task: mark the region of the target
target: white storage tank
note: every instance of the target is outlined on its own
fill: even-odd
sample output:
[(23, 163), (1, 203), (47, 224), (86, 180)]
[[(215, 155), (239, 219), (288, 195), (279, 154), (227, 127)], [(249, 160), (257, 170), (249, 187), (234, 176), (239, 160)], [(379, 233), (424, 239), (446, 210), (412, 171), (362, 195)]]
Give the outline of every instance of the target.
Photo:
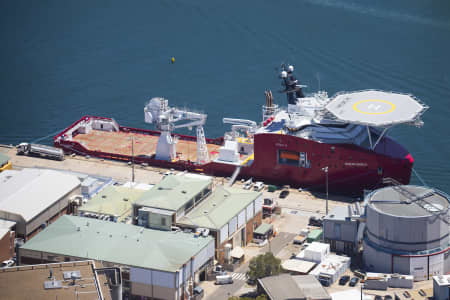
[(363, 242), (364, 251), (363, 256), (365, 267), (369, 272), (394, 273), (413, 275), (416, 281), (428, 280), (430, 276), (445, 274), (450, 271), (449, 248), (449, 197), (443, 192), (427, 187), (408, 185), (387, 187), (375, 191), (366, 196), (366, 225)]

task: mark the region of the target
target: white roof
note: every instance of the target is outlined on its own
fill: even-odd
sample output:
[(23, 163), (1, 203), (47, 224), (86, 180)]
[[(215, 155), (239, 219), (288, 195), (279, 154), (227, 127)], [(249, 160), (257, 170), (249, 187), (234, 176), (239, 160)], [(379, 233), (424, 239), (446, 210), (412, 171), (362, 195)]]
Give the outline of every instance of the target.
[(330, 249), (330, 245), (328, 244), (317, 242), (312, 242), (305, 250), (316, 252), (320, 252), (321, 253), (325, 252)]
[(420, 117), (428, 107), (412, 96), (413, 95), (373, 90), (365, 90), (356, 92), (342, 93), (338, 94), (332, 98), (325, 108), (340, 121), (379, 127), (388, 126), (404, 123), (412, 123), (416, 125), (421, 125)]
[(10, 231), (10, 228), (14, 226), (16, 223), (16, 222), (0, 219), (0, 241), (6, 233)]
[(446, 275), (443, 275), (433, 276), (433, 280), (440, 286), (450, 286), (450, 274)]
[(315, 267), (316, 263), (308, 261), (297, 259), (291, 259), (284, 261), (281, 265), (284, 270), (297, 272), (302, 273), (308, 273), (311, 269)]
[(76, 176), (65, 173), (52, 170), (40, 169), (24, 169), (20, 171), (8, 170), (0, 173), (0, 206), (0, 211), (8, 212), (13, 214), (20, 215), (27, 222), (31, 220), (49, 207), (65, 195), (81, 184)]
[[(333, 293), (331, 295), (332, 300), (360, 300), (361, 298), (361, 291), (358, 289), (351, 289), (347, 290)], [(371, 295), (367, 295), (363, 293), (363, 300), (371, 300), (373, 299)]]
[(149, 190), (155, 185), (151, 184), (142, 183), (132, 182), (127, 182), (123, 184), (124, 187), (137, 189), (140, 190)]
[(235, 247), (230, 253), (231, 257), (240, 259), (245, 254), (243, 249), (242, 248), (238, 246), (239, 247)]

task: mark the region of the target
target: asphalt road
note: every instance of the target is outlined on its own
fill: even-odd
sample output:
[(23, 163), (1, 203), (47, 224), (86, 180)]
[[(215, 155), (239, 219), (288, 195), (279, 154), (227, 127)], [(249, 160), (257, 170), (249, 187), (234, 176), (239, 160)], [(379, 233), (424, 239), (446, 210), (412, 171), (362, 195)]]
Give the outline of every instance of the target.
[[(260, 250), (260, 254), (270, 251), (275, 255), (276, 255), (288, 244), (292, 241), (295, 235), (291, 233), (281, 232), (274, 238), (265, 246)], [(239, 280), (234, 280), (233, 284), (224, 285), (219, 287), (214, 293), (206, 297), (206, 299), (217, 300), (227, 299), (232, 296), (244, 286), (245, 281)], [(249, 260), (242, 265), (233, 272), (246, 273), (248, 270)]]

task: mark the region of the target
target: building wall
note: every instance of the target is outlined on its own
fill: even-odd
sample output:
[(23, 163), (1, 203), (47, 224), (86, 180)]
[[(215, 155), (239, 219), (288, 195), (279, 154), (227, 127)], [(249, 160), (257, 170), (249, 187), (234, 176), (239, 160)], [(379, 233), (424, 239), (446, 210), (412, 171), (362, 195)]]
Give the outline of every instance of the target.
[(251, 242), (253, 238), (253, 230), (257, 228), (262, 222), (262, 211), (259, 211), (251, 220), (246, 223), (245, 227), (239, 228), (239, 230), (235, 231), (234, 235), (228, 237), (226, 240), (219, 244), (216, 239), (217, 246), (216, 247), (216, 258), (220, 264), (224, 264), (224, 248), (227, 243), (232, 244), (233, 248), (237, 246), (242, 246), (239, 244), (235, 244), (236, 241), (240, 241), (239, 237), (238, 239), (233, 238), (237, 235), (241, 235), (241, 231), (244, 230), (245, 232), (245, 237), (244, 246)]
[(2, 261), (10, 259), (14, 256), (15, 252), (14, 245), (15, 232), (13, 231), (8, 231), (0, 240), (0, 261)]
[(372, 272), (387, 273), (396, 273), (408, 275), (413, 275), (415, 281), (429, 280), (433, 276), (446, 274), (450, 272), (449, 264), (449, 250), (437, 254), (425, 256), (402, 256), (389, 253), (373, 248), (364, 241), (364, 249), (363, 256), (364, 264), (367, 270)]
[(357, 234), (358, 225), (356, 221), (331, 220), (325, 219), (324, 222), (323, 229), (324, 235), (324, 239), (337, 240), (341, 241), (354, 242), (356, 238)]
[[(48, 225), (56, 220), (60, 216), (66, 213), (68, 207), (69, 201), (72, 196), (80, 193), (80, 186), (68, 192), (64, 197), (59, 199), (52, 205), (27, 223), (25, 227), (25, 233), (18, 230), (17, 234), (21, 234), (28, 239), (34, 235), (41, 230), (41, 225), (43, 224)], [(23, 228), (23, 226), (19, 226), (18, 228)], [(32, 201), (32, 199), (29, 200)]]
[(329, 243), (332, 251), (345, 253), (349, 255), (353, 255), (356, 250), (356, 246), (355, 241), (357, 237), (358, 227), (358, 223), (355, 221), (334, 220), (326, 219), (324, 221), (323, 230), (324, 238), (325, 242)]

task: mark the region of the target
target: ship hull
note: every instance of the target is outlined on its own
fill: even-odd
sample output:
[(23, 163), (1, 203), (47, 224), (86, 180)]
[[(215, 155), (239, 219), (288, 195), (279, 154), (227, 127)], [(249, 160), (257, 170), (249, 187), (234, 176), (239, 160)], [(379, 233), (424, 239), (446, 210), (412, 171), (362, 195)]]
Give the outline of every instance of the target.
[[(306, 188), (313, 191), (325, 191), (328, 182), (328, 193), (359, 195), (366, 189), (374, 189), (383, 185), (386, 179), (390, 178), (402, 184), (409, 184), (413, 162), (412, 158), (403, 147), (388, 137), (383, 138), (373, 152), (354, 145), (340, 144), (325, 144), (289, 135), (269, 133), (255, 134), (254, 141), (254, 159), (242, 166), (239, 174), (239, 178), (250, 178), (263, 181), (268, 184), (284, 185)], [(123, 136), (121, 144), (128, 135), (133, 135), (137, 141), (142, 138), (142, 147), (151, 147), (157, 140), (160, 133), (156, 131), (117, 126), (117, 132), (110, 132), (108, 136), (94, 146), (90, 146), (79, 138), (83, 133), (78, 129), (81, 123), (89, 119), (112, 121), (112, 119), (88, 116), (81, 119), (70, 126), (54, 138), (54, 145), (63, 149), (67, 152), (94, 157), (130, 162), (164, 168), (170, 168), (225, 177), (231, 176), (236, 169), (236, 165), (224, 163), (216, 160), (206, 163), (197, 163), (192, 157), (180, 155), (179, 159), (172, 161), (156, 160), (153, 155), (133, 154), (129, 152), (106, 147), (106, 140), (120, 135)], [(206, 139), (208, 149), (211, 154), (217, 153), (217, 149), (223, 144), (223, 138)], [(177, 135), (181, 141), (187, 145), (191, 152), (195, 152), (195, 147), (188, 145), (196, 142), (196, 137), (181, 135)], [(282, 156), (287, 154), (294, 156), (294, 160), (284, 160)], [(302, 157), (303, 163), (295, 163), (295, 157)], [(155, 138), (145, 145), (144, 139)]]

